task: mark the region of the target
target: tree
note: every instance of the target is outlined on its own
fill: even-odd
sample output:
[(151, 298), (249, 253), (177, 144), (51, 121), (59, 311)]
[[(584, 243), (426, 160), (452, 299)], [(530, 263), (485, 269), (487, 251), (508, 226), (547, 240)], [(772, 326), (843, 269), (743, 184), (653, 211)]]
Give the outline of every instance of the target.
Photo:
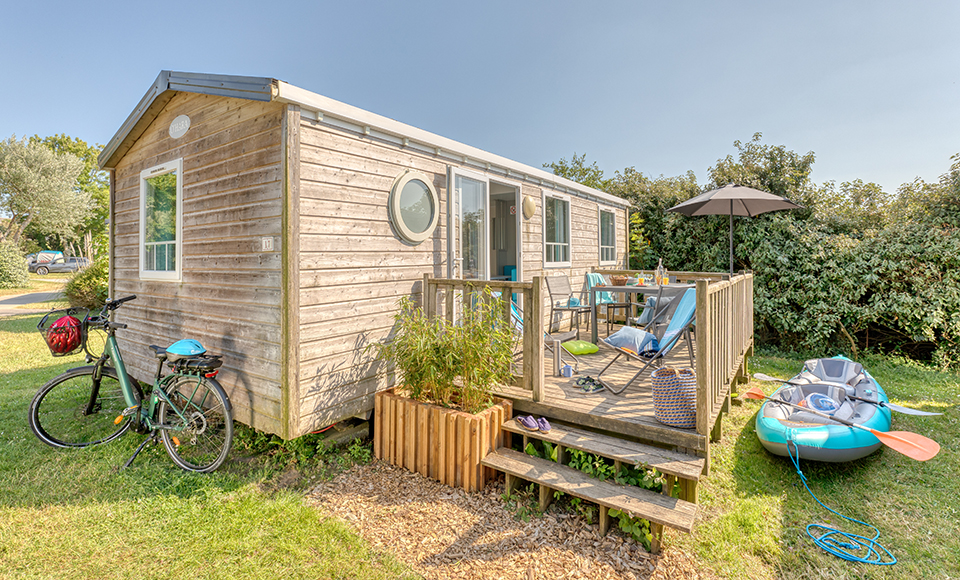
[[(109, 187), (108, 174), (98, 168), (98, 157), (102, 149), (101, 145), (92, 146), (81, 140), (63, 134), (42, 138), (35, 136), (31, 138), (31, 142), (40, 143), (58, 154), (67, 153), (74, 155), (83, 162), (83, 168), (77, 178), (75, 187), (90, 194), (92, 202), (92, 210), (89, 216), (70, 239), (82, 241), (83, 246), (83, 254), (92, 259), (99, 255), (105, 255), (108, 250), (108, 239), (107, 220), (109, 216)], [(29, 227), (27, 232), (34, 233)], [(38, 237), (44, 235), (38, 233)]]
[(552, 170), (554, 174), (602, 191), (607, 191), (612, 181), (603, 177), (603, 172), (594, 161), (591, 165), (586, 165), (586, 154), (579, 156), (579, 158), (575, 152), (570, 162), (562, 158), (558, 162), (546, 163), (542, 166)]
[(41, 144), (12, 137), (0, 143), (0, 212), (7, 214), (8, 220), (6, 227), (0, 234), (0, 240), (8, 240), (18, 244), (27, 226), (33, 225), (40, 233), (59, 235), (68, 239), (89, 215), (91, 208), (91, 198), (89, 193), (74, 186), (83, 164), (76, 156), (67, 153), (57, 154)]

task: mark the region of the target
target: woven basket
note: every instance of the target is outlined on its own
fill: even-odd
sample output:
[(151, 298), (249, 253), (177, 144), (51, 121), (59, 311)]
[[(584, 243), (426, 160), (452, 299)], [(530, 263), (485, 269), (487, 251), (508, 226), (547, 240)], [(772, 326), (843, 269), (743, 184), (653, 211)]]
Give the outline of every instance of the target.
[(677, 428), (691, 429), (696, 427), (696, 375), (691, 369), (682, 369), (678, 370), (667, 367), (663, 367), (655, 371), (652, 377), (655, 418), (662, 423)]
[(611, 277), (611, 284), (614, 286), (625, 286), (627, 281), (627, 276), (622, 276), (615, 275)]

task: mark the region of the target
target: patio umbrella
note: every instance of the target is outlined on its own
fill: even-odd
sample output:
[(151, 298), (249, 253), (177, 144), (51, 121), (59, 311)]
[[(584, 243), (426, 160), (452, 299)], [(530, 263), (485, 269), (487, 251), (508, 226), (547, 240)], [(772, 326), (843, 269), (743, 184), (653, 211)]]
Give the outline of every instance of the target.
[(699, 195), (667, 210), (688, 216), (717, 215), (730, 215), (730, 274), (733, 275), (733, 215), (752, 217), (759, 214), (774, 211), (802, 208), (803, 207), (783, 197), (748, 187), (730, 184), (722, 187)]

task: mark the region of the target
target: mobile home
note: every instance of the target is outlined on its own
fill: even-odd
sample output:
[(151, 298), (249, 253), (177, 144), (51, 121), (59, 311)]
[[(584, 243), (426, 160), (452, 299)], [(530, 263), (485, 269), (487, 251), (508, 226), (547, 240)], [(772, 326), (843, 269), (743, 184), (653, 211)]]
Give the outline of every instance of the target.
[(370, 412), (376, 391), (388, 388), (387, 376), (364, 346), (389, 334), (399, 297), (419, 293), (424, 277), (531, 280), (533, 276), (567, 274), (576, 286), (592, 267), (626, 268), (627, 201), (554, 175), (313, 93), (276, 79), (163, 71), (102, 152), (99, 166), (110, 173), (111, 296), (138, 295), (115, 314), (129, 328), (117, 334), (132, 376), (148, 380), (156, 365), (146, 345), (166, 344), (183, 337), (195, 338), (226, 360), (220, 378), (232, 399), (236, 419), (262, 430), (291, 438), (347, 417)]

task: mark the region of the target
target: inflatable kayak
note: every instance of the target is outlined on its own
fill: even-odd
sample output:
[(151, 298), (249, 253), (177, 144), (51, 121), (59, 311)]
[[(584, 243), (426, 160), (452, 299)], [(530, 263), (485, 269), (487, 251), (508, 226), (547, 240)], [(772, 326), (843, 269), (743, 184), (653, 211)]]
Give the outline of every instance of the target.
[[(804, 459), (825, 462), (843, 462), (862, 458), (876, 451), (882, 444), (874, 435), (864, 430), (846, 426), (817, 414), (806, 411), (804, 407), (884, 432), (890, 431), (891, 411), (877, 403), (889, 401), (884, 391), (861, 365), (842, 357), (807, 360), (802, 371), (772, 394), (759, 411), (756, 422), (756, 431), (763, 446), (775, 455), (788, 456), (787, 444), (790, 440), (790, 452)], [(785, 401), (801, 407), (782, 404), (777, 401)]]

